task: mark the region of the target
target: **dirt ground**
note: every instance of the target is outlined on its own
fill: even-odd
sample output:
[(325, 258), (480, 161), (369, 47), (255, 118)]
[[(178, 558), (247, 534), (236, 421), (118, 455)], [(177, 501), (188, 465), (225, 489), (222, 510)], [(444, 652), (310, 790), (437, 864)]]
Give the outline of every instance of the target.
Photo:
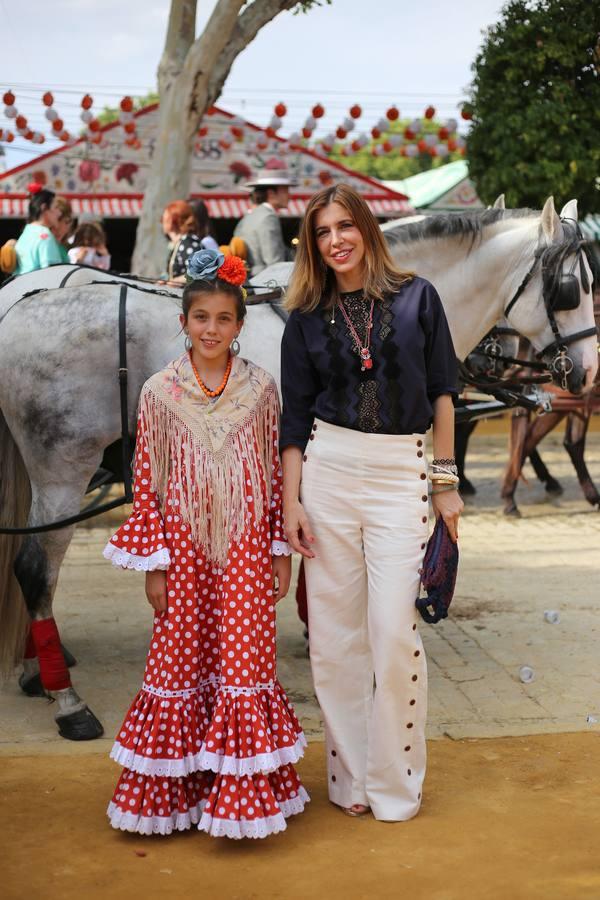
[[(195, 831), (166, 838), (145, 838), (111, 831), (104, 816), (119, 770), (107, 757), (115, 731), (140, 681), (151, 624), (140, 575), (113, 570), (101, 558), (101, 549), (117, 519), (77, 530), (61, 574), (54, 608), (63, 639), (79, 661), (73, 672), (74, 684), (106, 727), (105, 737), (90, 744), (73, 744), (56, 737), (52, 704), (23, 697), (14, 679), (0, 691), (0, 820), (3, 824), (0, 860), (0, 898), (7, 900), (25, 897), (105, 899), (217, 895), (225, 900), (289, 900), (319, 896), (352, 900), (405, 897), (417, 900), (593, 900), (600, 898), (599, 828), (600, 824), (600, 675), (598, 664), (600, 561), (600, 514), (585, 504), (557, 434), (543, 443), (543, 457), (565, 488), (564, 496), (551, 504), (532, 478), (518, 489), (522, 519), (506, 519), (499, 510), (498, 481), (505, 458), (505, 438), (488, 433), (474, 438), (468, 473), (479, 488), (462, 521), (460, 574), (450, 619), (436, 626), (421, 626), (429, 667), (428, 771), (421, 814), (410, 823), (388, 824), (347, 818), (327, 802), (320, 712), (314, 698), (302, 631), (291, 597), (278, 606), (278, 674), (300, 716), (311, 744), (299, 768), (313, 800), (304, 814), (290, 821), (287, 833), (260, 842), (215, 840)], [(588, 462), (593, 476), (600, 482), (600, 430), (589, 434)], [(518, 678), (521, 665), (531, 665), (535, 679), (526, 685)], [(556, 625), (546, 621), (546, 609), (560, 614)]]
[(322, 743), (312, 744), (299, 768), (312, 799), (304, 814), (290, 820), (287, 832), (263, 841), (226, 841), (192, 831), (167, 837), (140, 837), (111, 830), (103, 815), (118, 769), (102, 755), (25, 756), (12, 760), (2, 773), (2, 898), (20, 900), (26, 896), (51, 900), (162, 900), (166, 897), (218, 897), (227, 900), (304, 900), (311, 897), (333, 900), (367, 900), (389, 898), (423, 900), (596, 900), (600, 895), (600, 862), (598, 851), (600, 812), (599, 735), (583, 734), (488, 740), (434, 741), (429, 745), (429, 771), (420, 815), (408, 823), (380, 823), (372, 819), (351, 820), (327, 802)]

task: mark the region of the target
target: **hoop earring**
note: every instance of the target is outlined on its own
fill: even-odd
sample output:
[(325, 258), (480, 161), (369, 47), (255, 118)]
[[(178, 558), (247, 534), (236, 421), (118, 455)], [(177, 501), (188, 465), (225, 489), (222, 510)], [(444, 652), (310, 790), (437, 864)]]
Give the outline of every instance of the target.
[(188, 334), (187, 333), (184, 342), (185, 349), (189, 352), (192, 348), (192, 342)]
[(233, 356), (237, 356), (240, 352), (240, 344), (237, 338), (235, 338), (231, 344), (230, 347), (230, 351)]

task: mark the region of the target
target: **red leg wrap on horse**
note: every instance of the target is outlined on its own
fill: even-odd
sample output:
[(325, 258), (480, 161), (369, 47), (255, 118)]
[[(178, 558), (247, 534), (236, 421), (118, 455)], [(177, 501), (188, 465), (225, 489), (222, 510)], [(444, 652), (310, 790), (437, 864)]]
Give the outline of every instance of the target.
[(71, 681), (61, 648), (59, 634), (54, 618), (49, 618), (44, 620), (32, 621), (31, 631), (40, 665), (40, 674), (43, 687), (47, 690), (52, 691), (62, 690), (71, 686)]
[(24, 659), (32, 659), (36, 657), (37, 653), (31, 629), (31, 626), (29, 626), (26, 643), (24, 654)]

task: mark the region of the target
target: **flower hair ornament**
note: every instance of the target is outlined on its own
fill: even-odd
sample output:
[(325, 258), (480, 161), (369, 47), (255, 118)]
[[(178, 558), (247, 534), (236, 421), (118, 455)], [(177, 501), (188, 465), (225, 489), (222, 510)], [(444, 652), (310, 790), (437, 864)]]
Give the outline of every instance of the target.
[(27, 192), (31, 195), (35, 195), (43, 190), (43, 185), (37, 182), (31, 182), (27, 187)]
[(242, 286), (246, 280), (247, 276), (246, 267), (243, 260), (239, 257), (231, 255), (226, 258), (220, 251), (209, 249), (202, 249), (194, 253), (190, 258), (187, 265), (187, 282), (199, 280), (214, 281), (218, 279), (224, 281), (241, 288), (244, 300), (248, 294)]

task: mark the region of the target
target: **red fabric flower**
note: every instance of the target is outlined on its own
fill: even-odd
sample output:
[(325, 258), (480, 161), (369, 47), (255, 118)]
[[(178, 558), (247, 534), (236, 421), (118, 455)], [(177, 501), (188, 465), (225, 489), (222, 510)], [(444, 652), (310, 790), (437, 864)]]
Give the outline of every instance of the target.
[(241, 258), (236, 256), (231, 255), (226, 258), (223, 264), (217, 271), (217, 277), (222, 280), (235, 285), (240, 286), (245, 282), (247, 275), (245, 264)]
[(36, 182), (32, 182), (28, 185), (27, 190), (29, 194), (34, 195), (38, 193), (43, 189), (43, 184)]

